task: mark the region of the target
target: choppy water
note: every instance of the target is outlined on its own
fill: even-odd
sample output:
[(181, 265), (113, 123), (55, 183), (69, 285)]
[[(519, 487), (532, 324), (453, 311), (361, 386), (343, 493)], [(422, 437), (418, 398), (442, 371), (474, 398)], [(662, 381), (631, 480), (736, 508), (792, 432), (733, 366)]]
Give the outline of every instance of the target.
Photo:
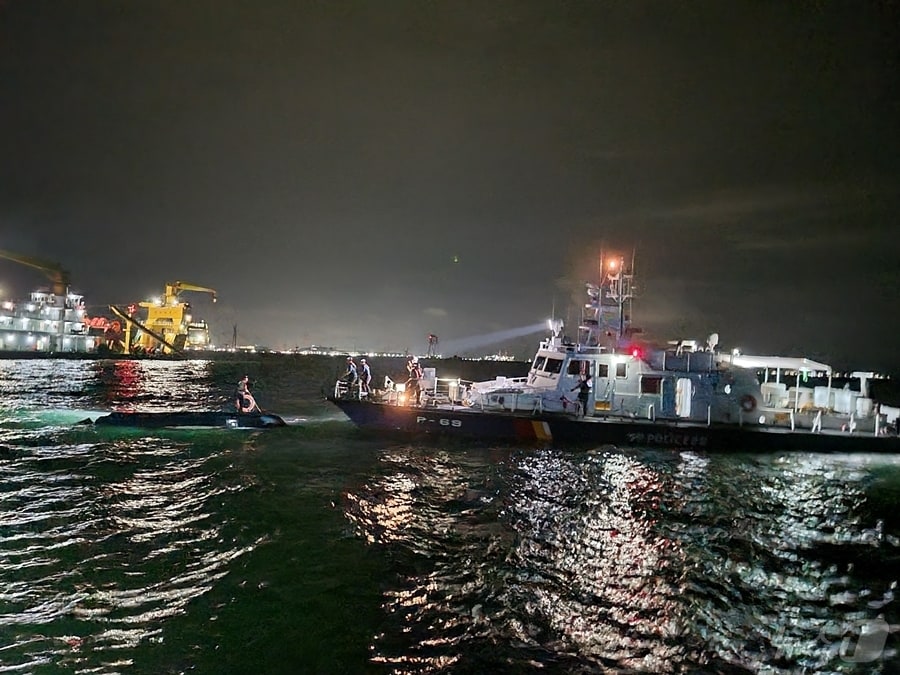
[[(0, 360), (0, 672), (157, 673), (315, 673), (899, 672), (900, 457), (791, 454), (730, 455), (596, 448), (590, 451), (452, 443), (406, 444), (363, 437), (319, 395), (335, 364), (273, 357), (244, 363), (131, 361)], [(294, 423), (290, 428), (261, 431), (127, 431), (76, 425), (86, 415), (113, 409), (219, 408), (245, 370), (262, 405)]]

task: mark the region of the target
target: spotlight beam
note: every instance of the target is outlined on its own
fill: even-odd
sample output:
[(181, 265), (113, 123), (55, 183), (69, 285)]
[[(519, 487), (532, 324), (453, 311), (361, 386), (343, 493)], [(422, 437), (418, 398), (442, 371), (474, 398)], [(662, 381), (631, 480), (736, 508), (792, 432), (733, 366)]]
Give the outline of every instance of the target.
[(491, 333), (443, 341), (441, 352), (445, 354), (457, 354), (511, 339), (516, 338), (548, 330), (546, 321), (538, 323)]

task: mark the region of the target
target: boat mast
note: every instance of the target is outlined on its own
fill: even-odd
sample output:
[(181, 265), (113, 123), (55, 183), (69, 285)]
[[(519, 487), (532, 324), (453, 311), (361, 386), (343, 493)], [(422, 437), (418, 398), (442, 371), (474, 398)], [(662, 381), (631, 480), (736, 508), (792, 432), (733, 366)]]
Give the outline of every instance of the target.
[[(634, 296), (633, 272), (634, 264), (634, 253), (630, 266), (626, 266), (625, 258), (621, 255), (611, 255), (606, 262), (607, 280), (606, 293), (605, 297), (612, 301), (616, 316), (615, 335), (617, 344), (625, 336), (631, 320), (631, 303)], [(626, 303), (628, 308), (626, 312)]]
[(633, 283), (634, 253), (631, 262), (628, 266), (624, 256), (617, 254), (612, 254), (605, 257), (602, 252), (599, 258), (599, 279), (597, 284), (591, 283), (586, 284), (588, 300), (583, 306), (579, 334), (578, 346), (580, 350), (611, 348), (615, 349), (631, 331), (631, 311), (635, 288)]

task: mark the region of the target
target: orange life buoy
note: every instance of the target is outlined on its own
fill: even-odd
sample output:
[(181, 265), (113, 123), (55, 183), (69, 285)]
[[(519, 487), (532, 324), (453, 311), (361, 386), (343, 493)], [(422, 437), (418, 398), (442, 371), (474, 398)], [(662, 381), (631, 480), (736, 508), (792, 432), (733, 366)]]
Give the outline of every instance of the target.
[(749, 394), (746, 394), (741, 398), (740, 403), (741, 408), (746, 412), (751, 412), (756, 409), (757, 405), (757, 401), (755, 397)]

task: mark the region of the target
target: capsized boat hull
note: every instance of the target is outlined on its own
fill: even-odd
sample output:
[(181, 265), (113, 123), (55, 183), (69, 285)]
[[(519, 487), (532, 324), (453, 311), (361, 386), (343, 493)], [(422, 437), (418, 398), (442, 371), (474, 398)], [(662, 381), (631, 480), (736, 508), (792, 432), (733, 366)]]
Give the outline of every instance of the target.
[(786, 451), (900, 453), (900, 438), (893, 436), (827, 431), (820, 432), (722, 424), (712, 425), (604, 417), (580, 418), (564, 414), (530, 414), (473, 410), (465, 407), (434, 407), (420, 408), (329, 397), (330, 401), (344, 412), (361, 429), (375, 432), (405, 435), (440, 435), (496, 441), (535, 443), (543, 445), (593, 445), (611, 444), (621, 447), (651, 447), (686, 450), (753, 452)]
[(240, 413), (221, 411), (178, 411), (174, 412), (115, 412), (90, 420), (85, 420), (86, 424), (92, 421), (97, 426), (145, 428), (222, 428), (226, 429), (253, 428), (263, 429), (286, 426), (286, 422), (279, 416), (269, 413)]

